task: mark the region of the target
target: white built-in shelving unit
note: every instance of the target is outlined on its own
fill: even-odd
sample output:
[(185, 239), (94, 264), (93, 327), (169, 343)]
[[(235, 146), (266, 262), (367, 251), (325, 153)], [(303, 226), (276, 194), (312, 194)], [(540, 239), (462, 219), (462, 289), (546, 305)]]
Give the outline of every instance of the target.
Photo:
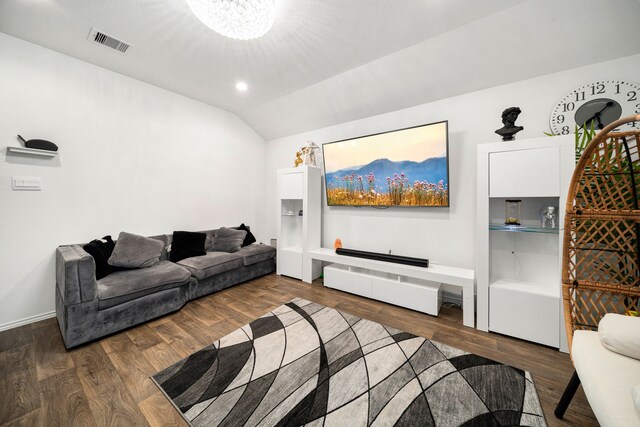
[[(478, 151), (477, 184), (478, 188), (477, 217), (477, 258), (476, 263), (477, 285), (477, 328), (504, 334), (558, 348), (566, 352), (567, 347), (561, 300), (561, 264), (564, 214), (568, 187), (574, 167), (574, 137), (570, 135), (506, 142), (479, 144)], [(505, 199), (521, 199), (521, 226), (505, 226)], [(539, 211), (546, 206), (559, 207), (558, 229), (542, 228)]]
[[(277, 242), (277, 274), (302, 279), (303, 275), (303, 252), (321, 247), (321, 168), (306, 166), (300, 166), (296, 168), (278, 169)], [(312, 276), (316, 277), (321, 273), (318, 271)]]

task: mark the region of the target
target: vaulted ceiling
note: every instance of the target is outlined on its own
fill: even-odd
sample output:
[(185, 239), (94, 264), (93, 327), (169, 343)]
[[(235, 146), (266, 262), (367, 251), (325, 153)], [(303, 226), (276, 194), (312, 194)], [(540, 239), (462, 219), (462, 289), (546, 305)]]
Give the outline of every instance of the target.
[[(639, 53), (637, 21), (640, 15), (639, 0), (375, 0), (276, 0), (277, 14), (273, 29), (262, 38), (249, 41), (230, 40), (208, 29), (195, 18), (184, 0), (25, 0), (0, 2), (0, 31), (68, 55), (236, 113), (266, 139), (273, 138), (353, 120), (519, 80)], [(134, 45), (125, 55), (87, 40), (92, 27)], [(250, 89), (242, 94), (234, 89), (237, 80), (247, 81)]]

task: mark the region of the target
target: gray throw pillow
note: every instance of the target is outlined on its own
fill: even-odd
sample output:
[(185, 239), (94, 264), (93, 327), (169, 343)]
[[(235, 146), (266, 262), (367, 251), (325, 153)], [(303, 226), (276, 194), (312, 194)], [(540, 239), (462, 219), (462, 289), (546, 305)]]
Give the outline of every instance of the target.
[(230, 253), (239, 251), (246, 235), (246, 231), (222, 227), (214, 232), (215, 234), (213, 244), (213, 251), (226, 252)]
[(218, 230), (207, 230), (205, 231), (201, 231), (206, 234), (205, 247), (205, 251), (210, 252), (208, 251), (213, 251), (213, 245), (215, 232)]
[(145, 268), (150, 267), (159, 263), (159, 259), (165, 246), (162, 241), (124, 232), (121, 232), (118, 238), (111, 256), (108, 261), (108, 264), (113, 266), (131, 268)]

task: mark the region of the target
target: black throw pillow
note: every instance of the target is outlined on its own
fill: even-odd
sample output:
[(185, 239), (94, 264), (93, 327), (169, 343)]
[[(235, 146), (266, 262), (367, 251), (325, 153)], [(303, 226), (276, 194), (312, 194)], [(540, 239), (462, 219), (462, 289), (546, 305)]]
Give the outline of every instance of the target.
[(110, 235), (102, 237), (102, 240), (94, 240), (83, 246), (83, 249), (93, 257), (96, 265), (96, 280), (99, 280), (117, 270), (113, 266), (109, 265), (108, 261), (114, 249), (115, 244)]
[(196, 256), (201, 256), (206, 254), (205, 247), (206, 233), (191, 232), (183, 231), (174, 231), (169, 258), (173, 262), (177, 262), (183, 259)]
[(256, 238), (254, 236), (250, 231), (245, 225), (243, 222), (237, 229), (239, 230), (243, 230), (247, 232), (243, 242), (241, 246), (244, 247), (256, 242)]

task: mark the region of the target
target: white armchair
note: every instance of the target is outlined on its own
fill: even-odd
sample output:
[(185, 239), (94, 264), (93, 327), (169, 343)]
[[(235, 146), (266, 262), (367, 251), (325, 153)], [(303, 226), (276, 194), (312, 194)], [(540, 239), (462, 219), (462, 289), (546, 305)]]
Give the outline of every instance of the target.
[(578, 330), (574, 332), (572, 346), (572, 356), (575, 369), (594, 414), (602, 426), (640, 426), (640, 408), (634, 405), (633, 389), (637, 386), (640, 391), (640, 318), (614, 314), (606, 314), (600, 323), (598, 331)]

